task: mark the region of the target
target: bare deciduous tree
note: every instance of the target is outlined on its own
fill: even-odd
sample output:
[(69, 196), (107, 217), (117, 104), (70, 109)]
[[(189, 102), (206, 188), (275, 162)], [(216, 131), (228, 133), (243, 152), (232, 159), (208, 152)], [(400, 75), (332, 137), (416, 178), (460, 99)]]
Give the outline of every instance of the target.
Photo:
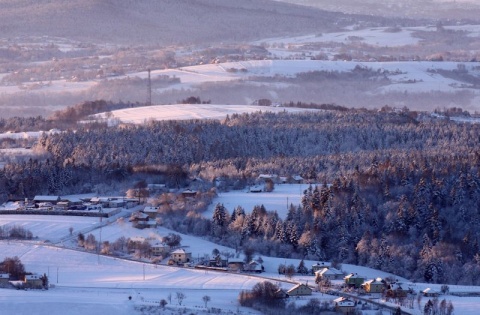
[(182, 292), (176, 292), (176, 297), (178, 305), (182, 305), (183, 301), (186, 297), (186, 295)]
[(207, 308), (207, 305), (210, 300), (211, 302), (211, 300), (210, 296), (206, 295), (202, 297), (203, 302), (205, 303), (205, 308)]

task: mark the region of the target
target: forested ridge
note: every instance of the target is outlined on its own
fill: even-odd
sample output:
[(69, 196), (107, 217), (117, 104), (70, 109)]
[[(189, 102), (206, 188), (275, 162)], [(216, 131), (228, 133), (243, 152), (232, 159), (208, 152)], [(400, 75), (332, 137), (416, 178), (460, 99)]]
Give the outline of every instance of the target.
[(149, 122), (141, 126), (130, 126), (85, 128), (44, 136), (37, 147), (48, 152), (48, 159), (6, 165), (0, 172), (5, 194), (26, 195), (69, 192), (104, 181), (123, 180), (138, 171), (180, 169), (185, 177), (199, 176), (208, 182), (220, 175), (230, 183), (250, 183), (260, 172), (287, 175), (299, 174), (317, 184), (305, 191), (301, 208), (292, 207), (285, 219), (260, 206), (247, 215), (240, 207), (231, 212), (217, 204), (213, 221), (206, 220), (197, 215), (182, 216), (183, 220), (172, 225), (178, 230), (211, 237), (225, 244), (252, 248), (258, 253), (315, 259), (322, 259), (370, 266), (416, 280), (434, 282), (480, 284), (480, 250), (478, 242), (480, 227), (480, 152), (478, 148), (480, 133), (478, 124), (456, 122), (406, 110), (402, 112), (382, 112), (362, 110), (312, 112), (301, 114), (280, 114), (264, 113), (233, 115), (222, 121), (183, 121)]

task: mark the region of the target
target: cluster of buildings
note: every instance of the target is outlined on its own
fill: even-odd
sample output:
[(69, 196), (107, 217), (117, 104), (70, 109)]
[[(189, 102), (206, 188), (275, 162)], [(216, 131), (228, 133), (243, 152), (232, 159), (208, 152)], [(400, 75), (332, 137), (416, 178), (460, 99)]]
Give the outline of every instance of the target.
[(56, 195), (38, 195), (31, 199), (11, 200), (0, 206), (0, 214), (8, 214), (15, 210), (16, 214), (21, 213), (32, 214), (30, 213), (41, 214), (58, 214), (60, 215), (68, 213), (70, 215), (88, 215), (93, 216), (96, 214), (107, 217), (119, 213), (121, 208), (130, 208), (138, 205), (138, 199), (119, 197), (88, 197), (84, 198), (74, 197), (64, 197)]
[(4, 288), (13, 287), (19, 289), (27, 289), (25, 288), (34, 289), (43, 289), (47, 288), (48, 284), (48, 280), (45, 276), (41, 276), (37, 274), (26, 274), (22, 280), (10, 280), (10, 274), (6, 273), (0, 273), (0, 288)]

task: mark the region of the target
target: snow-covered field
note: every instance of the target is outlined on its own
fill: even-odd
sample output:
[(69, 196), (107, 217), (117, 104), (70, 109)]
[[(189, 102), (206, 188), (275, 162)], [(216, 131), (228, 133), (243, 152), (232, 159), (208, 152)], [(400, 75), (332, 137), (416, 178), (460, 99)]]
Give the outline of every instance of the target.
[[(219, 82), (236, 79), (246, 79), (250, 76), (265, 77), (273, 77), (278, 76), (293, 77), (298, 74), (313, 71), (329, 71), (348, 72), (352, 71), (357, 67), (368, 69), (383, 75), (393, 83), (374, 90), (365, 92), (372, 95), (380, 95), (391, 92), (410, 93), (423, 93), (448, 92), (452, 93), (464, 91), (470, 91), (480, 99), (480, 91), (471, 84), (467, 84), (459, 79), (450, 78), (441, 74), (442, 71), (453, 71), (458, 69), (460, 63), (454, 62), (367, 62), (345, 61), (297, 60), (258, 60), (194, 66), (184, 68), (182, 82), (170, 88), (185, 88), (184, 84), (191, 85), (194, 80), (198, 83)], [(250, 105), (224, 105), (204, 104), (188, 105), (178, 104), (176, 105), (162, 105), (132, 108), (113, 111), (107, 115), (115, 120), (132, 123), (143, 123), (150, 120), (189, 119), (222, 119), (234, 113), (246, 113), (263, 110), (273, 112), (287, 111), (291, 112), (306, 111), (302, 109), (275, 107), (262, 107)], [(470, 76), (479, 77), (480, 73), (475, 64), (463, 64)], [(161, 75), (168, 74), (171, 70), (158, 70), (151, 73), (155, 75)], [(232, 73), (226, 70), (231, 68), (238, 69), (245, 69), (248, 71)], [(105, 118), (106, 114), (100, 114), (96, 117)], [(474, 109), (479, 104), (473, 104)]]
[(73, 228), (73, 232), (76, 233), (92, 229), (99, 225), (99, 218), (91, 217), (67, 216), (30, 215), (0, 215), (0, 226), (5, 227), (20, 226), (32, 232), (34, 238), (38, 238), (42, 240), (47, 240), (53, 243), (58, 242), (63, 236), (68, 236), (70, 228)]
[[(139, 124), (153, 120), (180, 120), (203, 119), (212, 119), (223, 120), (228, 115), (258, 112), (260, 111), (277, 113), (286, 111), (292, 113), (311, 111), (316, 111), (307, 109), (295, 108), (271, 107), (248, 105), (228, 105), (206, 104), (179, 104), (175, 105), (161, 105), (140, 107), (117, 110), (109, 112), (109, 120), (114, 122), (117, 121)], [(106, 119), (105, 114), (98, 114), (95, 116), (101, 119)]]
[[(202, 299), (205, 294), (212, 298), (208, 306), (222, 309), (222, 314), (240, 312), (240, 314), (256, 314), (251, 310), (239, 307), (237, 303), (237, 297), (239, 292), (250, 288), (262, 279), (254, 275), (232, 274), (159, 265), (130, 261), (83, 252), (69, 249), (75, 242), (65, 242), (64, 247), (55, 247), (39, 242), (0, 241), (0, 258), (18, 256), (28, 271), (49, 275), (50, 283), (56, 286), (47, 291), (17, 291), (9, 289), (0, 289), (1, 314), (130, 314), (135, 313), (134, 307), (158, 305), (160, 299), (166, 299), (172, 313), (181, 308), (175, 298), (177, 292), (183, 292), (186, 297), (182, 306), (187, 308), (187, 312), (198, 314), (206, 313)], [(153, 230), (139, 230), (132, 227), (129, 222), (114, 222), (101, 229), (102, 240), (112, 241), (121, 236), (130, 237), (139, 236), (148, 237), (165, 235), (173, 231), (161, 227)], [(277, 274), (278, 264), (291, 264), (298, 265), (299, 260), (267, 257), (262, 256), (266, 272), (261, 275), (279, 283), (284, 289), (292, 288), (294, 282), (313, 283), (313, 276), (295, 276), (291, 281)], [(235, 251), (193, 236), (182, 235), (182, 244), (191, 250), (194, 258), (211, 253), (214, 248), (224, 251)], [(451, 296), (440, 296), (452, 301), (455, 308), (455, 314), (477, 315), (476, 306), (480, 304), (480, 298), (462, 298)], [(368, 268), (344, 264), (341, 269), (346, 273), (355, 272), (370, 279), (392, 275)], [(63, 226), (59, 222), (52, 232), (39, 233), (40, 240), (47, 236), (59, 239), (69, 235), (67, 224)], [(450, 286), (450, 292), (463, 292), (480, 291), (479, 287)], [(35, 217), (23, 216), (22, 220), (26, 227), (33, 226), (40, 221)], [(417, 284), (410, 284), (417, 291), (430, 287), (435, 290), (440, 290), (440, 285)], [(312, 297), (330, 301), (336, 297), (315, 293)], [(84, 222), (75, 220), (71, 224), (80, 228)], [(299, 306), (309, 299), (294, 300)], [(316, 261), (305, 261), (306, 265), (310, 267)], [(93, 231), (98, 239), (101, 230)], [(168, 302), (168, 295), (172, 295), (172, 302)], [(414, 314), (421, 314), (417, 307)], [(423, 298), (422, 304), (429, 299)], [(397, 277), (402, 282), (408, 281)]]
[(240, 206), (244, 209), (246, 213), (250, 213), (256, 205), (264, 205), (267, 211), (276, 211), (281, 218), (285, 218), (291, 204), (296, 207), (300, 205), (304, 190), (305, 190), (310, 186), (307, 184), (275, 184), (273, 192), (260, 192), (258, 193), (250, 192), (246, 189), (240, 191), (220, 192), (213, 202), (203, 214), (207, 218), (212, 218), (213, 213), (215, 206), (219, 203), (224, 205), (230, 214), (231, 214), (236, 207)]
[[(294, 75), (299, 73), (318, 70), (333, 71), (350, 71), (358, 65), (369, 67), (375, 70), (394, 70), (399, 69), (405, 74), (399, 75), (386, 74), (394, 83), (385, 90), (420, 92), (449, 91), (460, 91), (464, 82), (446, 78), (437, 74), (427, 73), (427, 70), (443, 69), (448, 70), (455, 69), (457, 62), (391, 62), (387, 63), (375, 62), (350, 62), (321, 60), (258, 60), (254, 61), (235, 62), (182, 67), (173, 69), (155, 70), (151, 71), (152, 79), (159, 75), (179, 78), (179, 82), (152, 92), (161, 93), (171, 90), (195, 90), (205, 83), (247, 80), (253, 76), (257, 76)], [(425, 26), (423, 27), (403, 27), (393, 31), (388, 28), (381, 27), (360, 29), (351, 28), (338, 32), (266, 39), (255, 42), (252, 44), (265, 45), (272, 55), (272, 59), (283, 58), (296, 58), (303, 55), (304, 59), (319, 53), (331, 53), (320, 48), (322, 43), (354, 43), (365, 44), (380, 47), (395, 47), (413, 45), (421, 45), (421, 40), (415, 36), (415, 31), (436, 31), (436, 26)], [(75, 93), (86, 92), (99, 83), (98, 79), (86, 82), (71, 82), (64, 80), (54, 80), (46, 85), (42, 85), (38, 89), (29, 91), (29, 93)], [(480, 25), (457, 25), (444, 27), (448, 29), (465, 31), (469, 37), (480, 37)], [(129, 77), (137, 77), (145, 79), (148, 75), (146, 71), (129, 73), (112, 78), (108, 80), (125, 79)], [(0, 94), (6, 95), (23, 91), (19, 86), (0, 86)], [(473, 70), (466, 66), (471, 75), (478, 76), (478, 70)], [(409, 80), (416, 82), (406, 85), (401, 83)], [(312, 48), (309, 44), (320, 45)], [(229, 71), (234, 69), (239, 71)], [(380, 93), (385, 91), (375, 91)]]
[[(50, 282), (54, 287), (47, 291), (19, 291), (8, 289), (0, 289), (1, 314), (120, 314), (139, 314), (138, 307), (158, 307), (159, 301), (164, 298), (168, 302), (166, 314), (174, 314), (186, 308), (187, 312), (195, 314), (208, 314), (201, 297), (207, 295), (211, 297), (208, 307), (222, 309), (222, 313), (255, 314), (255, 312), (238, 306), (237, 298), (240, 291), (251, 289), (257, 282), (265, 280), (255, 275), (232, 274), (152, 264), (126, 260), (75, 250), (77, 232), (92, 233), (97, 240), (113, 242), (120, 237), (133, 238), (158, 239), (174, 231), (163, 228), (137, 230), (126, 220), (104, 219), (102, 229), (98, 218), (53, 216), (1, 215), (0, 225), (20, 225), (31, 231), (37, 238), (33, 241), (0, 241), (0, 258), (18, 256), (24, 264), (27, 271), (48, 275)], [(287, 201), (295, 205), (300, 203), (302, 193), (309, 186), (305, 184), (277, 184), (272, 193), (251, 193), (244, 191), (223, 192), (213, 201), (222, 203), (231, 211), (240, 204), (249, 213), (255, 204), (263, 204), (269, 210), (277, 210), (282, 217), (286, 216)], [(282, 264), (298, 266), (300, 260), (268, 257), (263, 256), (265, 271), (261, 276), (281, 285), (286, 291), (298, 282), (313, 284), (313, 276), (294, 276), (291, 280), (277, 273), (278, 266)], [(194, 259), (210, 255), (214, 249), (242, 257), (241, 253), (236, 254), (234, 249), (218, 245), (204, 239), (188, 235), (180, 234), (183, 246), (191, 252)], [(440, 292), (440, 285), (410, 283), (405, 279), (380, 271), (365, 267), (343, 264), (340, 268), (346, 273), (357, 273), (368, 279), (394, 277), (410, 286), (417, 292), (429, 287)], [(477, 315), (476, 305), (480, 305), (480, 298), (470, 297), (458, 297), (450, 295), (440, 297), (452, 302), (455, 308), (455, 314)], [(480, 292), (480, 287), (450, 285), (450, 292)], [(330, 302), (336, 297), (314, 293), (313, 297)], [(177, 291), (185, 294), (186, 298), (181, 307), (175, 298)], [(294, 301), (298, 305), (308, 302), (308, 297)], [(58, 246), (52, 246), (44, 240), (59, 241)], [(317, 261), (305, 261), (306, 266), (311, 267)], [(74, 235), (70, 237), (69, 227), (74, 227)], [(422, 314), (417, 306), (412, 314)], [(116, 216), (128, 215), (129, 209)], [(422, 298), (422, 304), (427, 302), (428, 298)], [(363, 314), (375, 314), (374, 310)]]

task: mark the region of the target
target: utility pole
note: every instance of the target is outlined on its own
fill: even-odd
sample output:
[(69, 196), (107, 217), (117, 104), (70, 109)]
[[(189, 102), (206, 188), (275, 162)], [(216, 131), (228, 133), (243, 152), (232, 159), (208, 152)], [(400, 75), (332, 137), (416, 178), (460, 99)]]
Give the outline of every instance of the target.
[(152, 70), (148, 69), (148, 73), (147, 94), (147, 100), (146, 105), (148, 106), (152, 105), (152, 101), (151, 96), (152, 96), (151, 83), (151, 71)]

